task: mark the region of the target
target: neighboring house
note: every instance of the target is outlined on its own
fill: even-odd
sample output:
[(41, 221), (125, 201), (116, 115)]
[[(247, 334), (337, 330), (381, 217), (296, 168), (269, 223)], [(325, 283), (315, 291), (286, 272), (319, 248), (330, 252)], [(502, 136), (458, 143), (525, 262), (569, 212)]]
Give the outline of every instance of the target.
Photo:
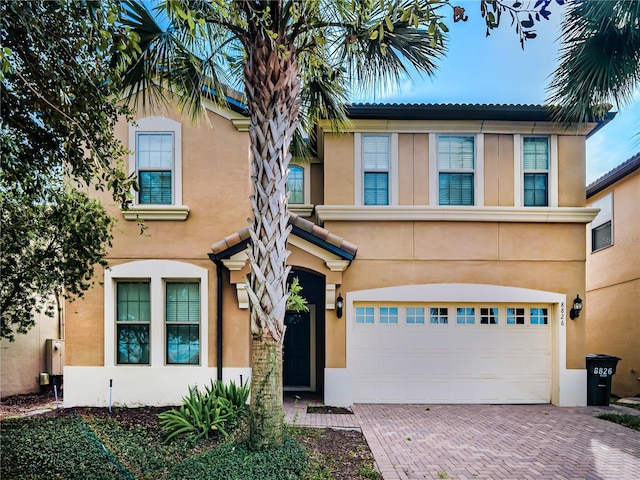
[[(347, 109), (353, 126), (339, 135), (331, 132), (328, 122), (318, 124), (317, 159), (302, 165), (292, 165), (289, 183), (292, 232), (289, 239), (291, 277), (298, 277), (311, 310), (306, 315), (287, 315), (284, 360), (284, 389), (316, 391), (323, 395), (326, 404), (344, 406), (359, 402), (430, 403), (553, 403), (561, 406), (586, 404), (585, 318), (568, 319), (574, 297), (585, 293), (585, 225), (593, 220), (598, 210), (585, 207), (585, 139), (609, 120), (566, 129), (552, 122), (545, 107), (514, 105), (422, 105), (353, 105)], [(111, 267), (98, 277), (104, 283), (67, 308), (67, 365), (65, 369), (65, 405), (106, 405), (111, 397), (116, 404), (177, 404), (192, 384), (204, 385), (214, 378), (246, 382), (251, 373), (249, 316), (246, 289), (250, 174), (248, 120), (236, 102), (232, 109), (207, 108), (210, 125), (193, 126), (173, 113), (137, 119), (135, 125), (120, 124), (117, 131), (133, 152), (128, 160), (132, 172), (138, 172), (140, 187), (131, 210), (120, 212), (106, 194), (102, 197), (118, 220), (109, 260)], [(148, 230), (141, 234), (136, 218), (144, 219)]]
[(631, 396), (640, 394), (640, 152), (598, 179), (587, 187), (587, 205), (601, 209), (587, 229), (586, 295), (585, 302), (588, 307), (586, 318), (586, 349), (588, 353), (602, 353), (620, 357), (616, 373), (612, 379), (612, 392), (620, 396)]
[(14, 395), (33, 393), (38, 392), (47, 385), (51, 385), (53, 375), (62, 375), (62, 368), (64, 364), (64, 340), (59, 339), (63, 333), (63, 325), (59, 322), (57, 313), (53, 318), (39, 312), (34, 312), (35, 325), (25, 334), (16, 333), (14, 342), (4, 339), (0, 340), (0, 396), (3, 398)]

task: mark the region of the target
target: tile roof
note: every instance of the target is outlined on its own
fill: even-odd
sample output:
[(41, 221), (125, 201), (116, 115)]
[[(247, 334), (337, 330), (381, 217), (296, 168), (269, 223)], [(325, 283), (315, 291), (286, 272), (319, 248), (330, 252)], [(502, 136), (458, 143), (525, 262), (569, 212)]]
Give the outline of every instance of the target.
[[(289, 223), (294, 229), (294, 233), (298, 229), (309, 234), (311, 238), (316, 238), (319, 245), (325, 244), (328, 246), (332, 246), (344, 252), (351, 257), (355, 256), (358, 247), (326, 229), (294, 213), (289, 212)], [(238, 231), (211, 245), (211, 251), (217, 256), (223, 256), (224, 252), (232, 249), (237, 246), (244, 245), (250, 240), (249, 227), (246, 227)]]
[(592, 196), (637, 170), (640, 168), (640, 152), (639, 152), (624, 162), (608, 172), (587, 186), (586, 194), (587, 198)]

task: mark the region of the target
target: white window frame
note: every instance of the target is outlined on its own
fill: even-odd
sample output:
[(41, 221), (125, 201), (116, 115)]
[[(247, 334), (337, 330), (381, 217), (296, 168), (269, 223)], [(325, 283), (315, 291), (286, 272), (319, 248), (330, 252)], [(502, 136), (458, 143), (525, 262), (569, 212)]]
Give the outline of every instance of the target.
[(529, 171), (525, 172), (524, 167), (524, 157), (523, 153), (524, 147), (524, 138), (539, 137), (545, 137), (549, 138), (549, 161), (547, 186), (548, 190), (548, 207), (526, 207), (527, 209), (532, 208), (539, 208), (558, 207), (558, 135), (532, 135), (514, 134), (514, 207), (524, 207), (524, 173), (530, 173)]
[[(434, 132), (429, 134), (429, 205), (444, 208), (462, 208), (484, 207), (484, 133), (468, 133)], [(474, 137), (474, 205), (439, 205), (439, 173), (440, 171), (438, 163), (438, 138), (442, 136), (451, 136)], [(464, 173), (471, 173), (467, 171)]]
[[(105, 366), (122, 368), (141, 367), (207, 367), (208, 356), (208, 270), (195, 265), (171, 260), (142, 260), (117, 265), (105, 270), (104, 293), (104, 338)], [(200, 364), (166, 364), (166, 323), (165, 319), (166, 305), (166, 282), (197, 282), (200, 286)], [(117, 282), (150, 281), (150, 309), (151, 313), (149, 347), (149, 364), (117, 364), (117, 324), (116, 320)]]
[(355, 196), (354, 201), (354, 205), (364, 205), (364, 184), (363, 151), (363, 139), (365, 135), (385, 136), (389, 136), (389, 150), (388, 189), (388, 195), (389, 201), (388, 205), (367, 205), (367, 207), (377, 208), (398, 205), (398, 133), (359, 132), (354, 132), (354, 192)]
[(129, 126), (129, 174), (137, 173), (137, 138), (139, 134), (169, 133), (173, 135), (174, 145), (174, 162), (172, 172), (172, 204), (139, 204), (137, 192), (133, 191), (134, 197), (133, 203), (128, 210), (122, 210), (125, 219), (133, 221), (142, 220), (185, 220), (189, 212), (189, 207), (183, 204), (182, 172), (183, 165), (182, 160), (182, 125), (177, 121), (161, 116), (152, 116), (139, 119)]
[[(203, 341), (201, 333), (202, 331), (202, 313), (200, 310), (200, 318), (197, 322), (191, 321), (187, 322), (183, 321), (179, 321), (171, 322), (167, 320), (167, 292), (168, 284), (175, 284), (179, 283), (194, 284), (198, 284), (199, 301), (201, 305), (202, 299), (202, 289), (198, 280), (196, 279), (180, 278), (176, 279), (172, 278), (163, 278), (163, 290), (164, 294), (163, 301), (163, 310), (164, 346), (165, 365), (178, 365), (176, 366), (186, 365), (190, 366), (202, 364), (202, 345)], [(196, 364), (191, 363), (173, 362), (168, 362), (168, 353), (169, 347), (168, 343), (169, 339), (167, 333), (168, 327), (174, 325), (198, 325), (199, 337), (199, 362)]]
[(303, 172), (303, 203), (288, 203), (287, 206), (288, 210), (301, 216), (306, 217), (310, 216), (313, 211), (314, 206), (311, 202), (311, 163), (304, 164), (290, 163), (289, 168), (296, 167), (301, 168)]
[[(591, 254), (598, 252), (611, 247), (614, 245), (614, 232), (613, 211), (614, 205), (613, 192), (609, 192), (589, 205), (593, 208), (598, 208), (601, 210), (589, 225), (588, 246)], [(610, 244), (594, 250), (593, 241), (593, 230), (604, 225), (609, 222), (611, 223), (611, 240)]]

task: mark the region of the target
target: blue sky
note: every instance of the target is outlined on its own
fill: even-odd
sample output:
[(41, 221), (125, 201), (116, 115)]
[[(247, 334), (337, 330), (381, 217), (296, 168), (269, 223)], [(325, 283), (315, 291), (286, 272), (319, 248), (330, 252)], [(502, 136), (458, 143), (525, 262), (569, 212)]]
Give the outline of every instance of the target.
[[(464, 7), (469, 18), (468, 22), (450, 23), (450, 38), (448, 54), (440, 63), (440, 68), (434, 79), (422, 78), (414, 75), (396, 91), (390, 91), (375, 97), (354, 98), (355, 102), (366, 101), (407, 103), (472, 103), (545, 104), (549, 77), (557, 65), (558, 39), (562, 8), (552, 3), (550, 20), (536, 24), (537, 38), (526, 42), (524, 51), (520, 48), (519, 38), (510, 24), (510, 17), (502, 17), (503, 24), (486, 38), (484, 25), (477, 0), (461, 0), (456, 3)], [(632, 104), (618, 112), (617, 117), (587, 141), (587, 184), (591, 182), (640, 151), (640, 90), (637, 90)]]

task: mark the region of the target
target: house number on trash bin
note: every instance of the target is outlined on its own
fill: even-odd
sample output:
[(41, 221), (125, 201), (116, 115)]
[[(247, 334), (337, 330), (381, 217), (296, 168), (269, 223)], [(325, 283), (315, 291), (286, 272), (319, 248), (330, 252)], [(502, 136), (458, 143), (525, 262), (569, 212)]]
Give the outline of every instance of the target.
[(613, 374), (613, 368), (609, 367), (610, 368), (602, 367), (594, 367), (593, 372), (594, 375), (607, 376), (608, 376)]

